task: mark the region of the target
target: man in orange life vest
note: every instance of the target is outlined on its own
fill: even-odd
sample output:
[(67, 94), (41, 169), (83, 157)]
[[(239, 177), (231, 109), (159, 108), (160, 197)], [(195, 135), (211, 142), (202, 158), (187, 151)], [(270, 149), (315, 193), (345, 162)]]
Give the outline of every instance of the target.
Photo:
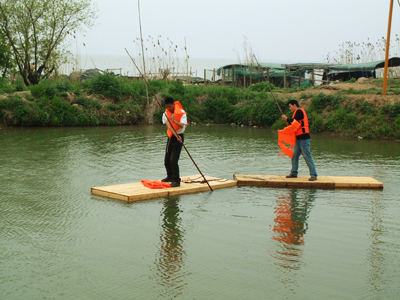
[(295, 119), (299, 122), (301, 126), (295, 133), (296, 137), (296, 143), (294, 149), (292, 160), (292, 167), (290, 175), (286, 176), (288, 178), (296, 178), (298, 174), (298, 168), (299, 158), (302, 153), (310, 172), (310, 176), (309, 181), (313, 181), (317, 180), (317, 173), (315, 165), (311, 155), (310, 148), (310, 143), (311, 141), (309, 133), (309, 129), (308, 118), (304, 108), (299, 108), (298, 100), (291, 100), (287, 103), (289, 104), (289, 108), (293, 113), (293, 117), (288, 119), (286, 115), (282, 115), (282, 119), (286, 121), (290, 125)]
[[(174, 98), (168, 97), (164, 100), (166, 107), (165, 115), (163, 113), (163, 124), (166, 124), (167, 128), (168, 139), (166, 149), (165, 158), (164, 162), (167, 173), (167, 177), (162, 180), (164, 182), (171, 182), (171, 187), (179, 187), (181, 179), (180, 178), (178, 161), (179, 159), (182, 147), (182, 143), (184, 142), (184, 137), (183, 133), (187, 124), (187, 116), (181, 105), (179, 101), (174, 101)], [(168, 123), (167, 116), (169, 121)], [(171, 125), (173, 128), (172, 130)]]

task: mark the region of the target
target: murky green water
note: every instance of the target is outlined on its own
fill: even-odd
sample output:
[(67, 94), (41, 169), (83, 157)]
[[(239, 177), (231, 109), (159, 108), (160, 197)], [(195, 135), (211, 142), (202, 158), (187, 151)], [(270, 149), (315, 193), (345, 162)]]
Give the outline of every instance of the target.
[[(400, 144), (395, 142), (343, 140), (313, 135), (312, 151), (319, 175), (372, 176), (384, 182), (385, 190), (329, 190), (238, 187), (196, 194), (127, 203), (90, 195), (90, 187), (160, 178), (164, 177), (163, 156), (166, 139), (163, 127), (143, 127), (32, 129), (0, 129), (0, 299), (169, 299), (175, 297), (179, 299), (398, 299), (400, 295), (400, 219), (399, 183), (400, 175)], [(261, 129), (220, 126), (191, 126), (186, 132), (186, 145), (205, 174), (231, 178), (234, 172), (258, 174), (289, 174), (290, 160), (278, 158), (277, 137), (275, 132)], [(183, 175), (197, 174), (196, 169), (184, 154), (180, 162)], [(299, 172), (308, 174), (303, 160)]]

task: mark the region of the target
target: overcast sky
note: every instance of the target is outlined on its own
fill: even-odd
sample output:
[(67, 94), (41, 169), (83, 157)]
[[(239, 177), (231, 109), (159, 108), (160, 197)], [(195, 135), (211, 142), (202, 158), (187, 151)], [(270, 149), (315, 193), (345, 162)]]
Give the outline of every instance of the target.
[[(369, 38), (374, 42), (386, 35), (390, 0), (287, 0), (283, 1), (273, 0), (249, 0), (245, 1), (233, 0), (140, 0), (143, 37), (151, 36), (155, 38), (160, 35), (166, 43), (167, 38), (182, 47), (185, 37), (190, 58), (219, 59), (236, 59), (235, 49), (242, 53), (244, 36), (246, 36), (255, 54), (264, 62), (284, 61), (297, 62), (319, 62), (327, 53), (338, 49), (340, 44), (345, 41), (365, 42)], [(97, 4), (99, 11), (98, 25), (87, 31), (85, 36), (79, 36), (78, 45), (85, 43), (86, 49), (79, 48), (89, 54), (106, 55), (126, 55), (124, 48), (135, 51), (132, 40), (140, 35), (138, 17), (137, 0), (92, 0)], [(400, 32), (400, 7), (395, 0), (392, 29), (392, 36)]]

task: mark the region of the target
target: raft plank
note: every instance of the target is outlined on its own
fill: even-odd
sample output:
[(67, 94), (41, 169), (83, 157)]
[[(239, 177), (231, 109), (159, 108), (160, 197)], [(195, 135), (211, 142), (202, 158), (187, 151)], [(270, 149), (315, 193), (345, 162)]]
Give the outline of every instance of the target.
[(329, 176), (331, 179), (335, 181), (335, 186), (338, 188), (383, 188), (383, 183), (371, 177), (351, 177)]
[(284, 181), (283, 176), (277, 175), (246, 175), (234, 174), (235, 181), (236, 179), (237, 181), (239, 186), (269, 186), (280, 187), (284, 187), (286, 186), (286, 182)]
[[(103, 196), (110, 198), (127, 201), (135, 201), (177, 195), (195, 193), (209, 190), (207, 183), (199, 183), (195, 182), (191, 183), (182, 182), (190, 180), (198, 181), (203, 179), (200, 175), (192, 175), (180, 178), (182, 179), (181, 186), (176, 188), (152, 189), (146, 187), (140, 182), (131, 183), (98, 187), (94, 187), (90, 190), (92, 194)], [(229, 180), (211, 176), (205, 176), (213, 189), (237, 186), (237, 182), (233, 180)]]
[(383, 183), (371, 177), (354, 177), (332, 176), (318, 176), (318, 180), (314, 181), (309, 181), (310, 176), (299, 176), (296, 178), (288, 178), (284, 175), (258, 175), (238, 174), (234, 174), (234, 178), (238, 181), (238, 186), (248, 185), (253, 186), (287, 187), (296, 187), (319, 188), (370, 188), (372, 189), (383, 188)]

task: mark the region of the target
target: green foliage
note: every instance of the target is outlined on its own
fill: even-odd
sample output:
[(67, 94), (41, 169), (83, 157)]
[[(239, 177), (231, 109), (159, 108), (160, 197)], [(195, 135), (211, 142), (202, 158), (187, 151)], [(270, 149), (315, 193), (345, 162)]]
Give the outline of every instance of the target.
[(107, 104), (107, 109), (110, 109), (108, 110), (114, 111), (118, 109), (118, 105), (114, 104), (109, 104), (108, 106)]
[(356, 103), (356, 106), (359, 111), (363, 114), (368, 115), (373, 115), (377, 114), (377, 110), (372, 103), (368, 102), (364, 100), (360, 100), (360, 101)]
[(21, 98), (17, 96), (13, 96), (12, 98), (4, 99), (0, 101), (0, 109), (11, 110), (16, 108), (24, 104), (22, 99)]
[(276, 86), (274, 84), (270, 83), (264, 81), (264, 82), (257, 83), (252, 85), (248, 87), (248, 90), (254, 92), (261, 92), (265, 91), (270, 92), (270, 90), (272, 90), (276, 89)]
[[(47, 79), (30, 88), (32, 95), (25, 93), (20, 97), (8, 95), (0, 101), (0, 122), (15, 126), (86, 126), (136, 124), (143, 118), (143, 113), (146, 109), (146, 84), (142, 81), (132, 81), (105, 74), (81, 84), (69, 82), (64, 79), (52, 81)], [(185, 86), (180, 82), (168, 82), (150, 79), (149, 83), (156, 93), (162, 93), (165, 98), (167, 94), (180, 101), (188, 114), (188, 119), (193, 122), (213, 122), (221, 124), (233, 123), (247, 125), (270, 126), (275, 129), (281, 129), (287, 125), (280, 117), (281, 114), (270, 94), (265, 83), (247, 88), (238, 88), (216, 85), (201, 86), (193, 85)], [(360, 100), (356, 102), (344, 97), (343, 92), (331, 95), (320, 94), (314, 95), (309, 92), (303, 92), (299, 98), (311, 98), (311, 104), (307, 109), (311, 133), (330, 132), (351, 135), (360, 135), (366, 138), (387, 137), (400, 137), (400, 102), (385, 104), (378, 110), (379, 102)], [(103, 94), (119, 88), (119, 101), (103, 107), (97, 99), (90, 100), (86, 92), (100, 93), (98, 87)], [(0, 91), (9, 93), (25, 87), (15, 81), (11, 84), (0, 78)], [(75, 100), (79, 108), (72, 105), (64, 99), (72, 92), (78, 95)], [(164, 109), (159, 109), (154, 114), (155, 121), (160, 123)], [(281, 108), (287, 109), (286, 103), (278, 99)], [(295, 98), (278, 94), (286, 100)], [(282, 93), (285, 89), (274, 88)], [(368, 93), (379, 91), (370, 89)], [(290, 116), (290, 112), (284, 112)]]
[(15, 90), (15, 91), (20, 92), (18, 91), (23, 91), (27, 90), (27, 89), (24, 83), (22, 78), (17, 78), (19, 79), (16, 79), (14, 84)]
[(0, 94), (7, 93), (13, 93), (15, 90), (15, 86), (8, 83), (8, 81), (4, 78), (0, 78)]
[(103, 107), (100, 103), (98, 99), (93, 99), (90, 103), (90, 107), (92, 107), (98, 109), (102, 109)]
[(304, 92), (302, 92), (300, 96), (300, 99), (305, 99), (312, 98), (313, 96), (313, 94)]
[(168, 92), (173, 96), (177, 96), (179, 97), (184, 95), (185, 93), (185, 88), (182, 81), (174, 81), (170, 83), (168, 87)]
[(83, 107), (87, 108), (91, 107), (91, 103), (90, 102), (87, 98), (88, 97), (82, 96), (78, 96), (75, 101), (75, 103), (83, 106)]
[(48, 79), (43, 79), (40, 83), (36, 85), (30, 86), (30, 90), (32, 95), (37, 98), (46, 97), (51, 99), (55, 97), (58, 93), (57, 84)]
[(120, 99), (121, 95), (122, 95), (121, 90), (122, 85), (120, 80), (113, 75), (107, 73), (103, 74), (100, 74), (97, 76), (84, 82), (83, 86), (86, 88), (89, 94), (99, 94), (115, 98)]
[(318, 113), (322, 113), (323, 109), (330, 107), (330, 109), (338, 109), (342, 100), (343, 99), (339, 96), (335, 95), (326, 95), (322, 93), (320, 93), (311, 99), (312, 103), (310, 106), (310, 110), (314, 111)]
[(234, 112), (234, 108), (232, 104), (230, 104), (228, 100), (225, 98), (220, 98), (220, 97), (214, 100), (210, 99), (208, 99), (205, 103), (205, 118), (207, 118), (217, 123), (221, 123), (223, 124), (230, 123), (234, 120), (233, 119), (232, 113)]
[(346, 81), (346, 83), (356, 83), (357, 82), (357, 78), (356, 80), (353, 76), (350, 80)]
[(243, 106), (236, 107), (234, 111), (233, 112), (233, 121), (235, 124), (242, 125), (240, 124), (247, 125), (252, 125), (256, 123), (257, 113), (257, 108), (253, 105), (241, 105)]
[(397, 118), (400, 114), (400, 102), (397, 102), (392, 105), (388, 107), (388, 111), (389, 115), (393, 118)]
[[(263, 101), (258, 110), (256, 111), (258, 111), (257, 115), (258, 125), (263, 126), (270, 126), (274, 124), (277, 119), (279, 119), (281, 114), (275, 102), (271, 99), (266, 99), (268, 100)], [(281, 101), (280, 106), (282, 107), (285, 105)]]
[(396, 131), (397, 136), (399, 136), (400, 134), (400, 115), (398, 116), (397, 116), (394, 122), (394, 127)]
[(3, 29), (0, 29), (0, 76), (1, 78), (5, 78), (15, 66), (11, 45), (10, 45), (6, 36), (4, 33)]
[(319, 133), (323, 131), (324, 129), (324, 119), (320, 114), (313, 112), (308, 115), (310, 128), (310, 132), (315, 133)]
[(382, 89), (377, 89), (374, 87), (370, 89), (353, 90), (355, 89), (351, 88), (345, 92), (347, 93), (345, 94), (353, 94), (362, 95), (367, 94), (378, 95), (382, 94)]

